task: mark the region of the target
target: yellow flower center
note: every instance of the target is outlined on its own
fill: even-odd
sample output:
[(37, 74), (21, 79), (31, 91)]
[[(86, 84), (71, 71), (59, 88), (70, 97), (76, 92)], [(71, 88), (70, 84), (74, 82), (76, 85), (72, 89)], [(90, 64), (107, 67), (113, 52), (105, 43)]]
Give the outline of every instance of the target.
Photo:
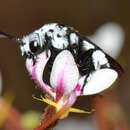
[[(77, 113), (90, 114), (94, 111), (93, 110), (90, 112), (83, 110), (75, 108), (70, 107), (67, 112), (66, 110), (60, 117), (60, 119), (62, 119), (68, 116), (69, 112)], [(33, 96), (34, 99), (44, 102), (56, 108), (57, 112), (63, 107), (59, 104), (57, 103), (56, 103), (53, 101), (49, 99), (41, 97), (43, 98), (39, 99), (41, 98), (37, 98)]]

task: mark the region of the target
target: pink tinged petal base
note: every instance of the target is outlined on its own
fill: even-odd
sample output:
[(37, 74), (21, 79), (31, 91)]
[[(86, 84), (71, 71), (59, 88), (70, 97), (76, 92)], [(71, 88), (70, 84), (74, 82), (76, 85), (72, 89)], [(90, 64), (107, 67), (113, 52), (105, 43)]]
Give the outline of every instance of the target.
[(71, 106), (74, 104), (77, 98), (77, 96), (75, 92), (73, 91), (70, 95), (66, 104), (66, 105)]
[[(99, 93), (110, 87), (117, 78), (118, 77), (118, 73), (115, 71), (111, 69), (101, 69), (99, 70), (98, 70), (92, 73), (92, 74), (89, 80), (84, 87), (82, 95), (90, 95)], [(79, 80), (79, 84), (82, 86), (83, 86), (85, 78), (85, 76), (84, 76)]]
[(77, 96), (75, 92), (76, 91), (72, 91), (69, 96), (65, 99), (64, 100), (65, 96), (64, 96), (59, 100), (58, 104), (60, 104), (62, 106), (60, 110), (63, 110), (64, 108), (64, 111), (59, 118), (59, 119), (63, 119), (67, 117), (71, 111), (69, 110), (73, 109), (71, 107), (75, 102), (77, 98)]
[(45, 91), (50, 95), (55, 98), (56, 95), (55, 92), (50, 86), (43, 82), (43, 78), (42, 80), (44, 70), (47, 62), (49, 60), (51, 53), (52, 52), (48, 51), (48, 58), (46, 55), (46, 51), (44, 51), (44, 52), (38, 55), (36, 61), (35, 65), (33, 65), (33, 60), (31, 59), (27, 59), (26, 62), (26, 67), (30, 74), (30, 76), (31, 74), (33, 78), (36, 83)]
[(56, 97), (60, 97), (59, 98), (64, 95), (66, 95), (70, 93), (76, 88), (78, 81), (79, 76), (79, 72), (76, 64), (72, 55), (69, 51), (65, 50), (61, 52), (56, 58), (53, 64), (52, 71), (50, 77), (50, 82), (51, 86), (55, 89), (57, 94), (61, 93), (59, 94), (61, 95), (57, 95)]
[(81, 94), (82, 86), (79, 84), (78, 83), (74, 91), (77, 96), (80, 96)]

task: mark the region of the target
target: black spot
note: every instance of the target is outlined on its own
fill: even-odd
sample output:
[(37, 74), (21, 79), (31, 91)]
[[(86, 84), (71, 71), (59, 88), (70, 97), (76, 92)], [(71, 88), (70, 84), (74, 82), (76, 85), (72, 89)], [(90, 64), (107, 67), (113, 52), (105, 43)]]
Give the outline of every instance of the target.
[(53, 33), (55, 31), (51, 29), (48, 31)]
[(61, 37), (61, 35), (59, 34), (57, 34), (57, 37)]
[(65, 25), (61, 24), (56, 25), (61, 29), (64, 29), (62, 28), (66, 26)]
[(30, 49), (32, 53), (36, 53), (40, 48), (41, 47), (37, 45), (36, 47), (34, 43), (37, 41), (31, 41), (29, 45)]

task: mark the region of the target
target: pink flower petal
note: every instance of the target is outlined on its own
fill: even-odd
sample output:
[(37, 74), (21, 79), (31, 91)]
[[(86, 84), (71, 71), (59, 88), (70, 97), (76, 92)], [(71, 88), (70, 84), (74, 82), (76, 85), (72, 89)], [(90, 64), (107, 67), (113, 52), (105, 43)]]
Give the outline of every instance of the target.
[(64, 94), (70, 93), (76, 88), (79, 76), (79, 72), (76, 64), (72, 55), (69, 51), (65, 50), (61, 52), (56, 58), (53, 64), (52, 71), (50, 77), (50, 83), (52, 87), (56, 89), (57, 92), (61, 94), (60, 96), (62, 96)]
[(82, 92), (82, 88), (81, 84), (78, 83), (74, 91), (76, 95), (76, 96), (80, 96)]
[[(59, 101), (58, 99), (58, 104), (60, 104), (64, 109), (64, 107), (68, 107), (68, 108), (72, 106), (75, 102), (77, 98), (77, 96), (75, 92), (76, 91), (72, 91), (71, 93), (67, 95), (63, 95), (60, 99)], [(57, 102), (57, 101), (56, 100), (56, 102)]]
[(30, 74), (31, 76), (32, 74), (32, 76), (35, 81), (42, 89), (55, 98), (55, 94), (56, 96), (55, 92), (50, 86), (43, 82), (43, 78), (42, 80), (44, 69), (48, 60), (49, 60), (51, 53), (52, 52), (48, 51), (48, 57), (46, 56), (46, 52), (44, 51), (45, 52), (41, 53), (38, 55), (37, 56), (35, 65), (33, 65), (33, 60), (28, 58), (26, 60), (26, 67)]

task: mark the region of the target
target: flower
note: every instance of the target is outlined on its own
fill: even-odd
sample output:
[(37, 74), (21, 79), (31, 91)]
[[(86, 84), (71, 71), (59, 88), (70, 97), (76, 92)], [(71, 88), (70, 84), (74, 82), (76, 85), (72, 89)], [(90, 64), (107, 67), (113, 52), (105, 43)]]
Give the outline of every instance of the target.
[[(61, 118), (63, 118), (67, 116), (69, 112), (73, 112), (88, 113), (88, 112), (77, 109), (71, 108), (71, 107), (75, 102), (78, 96), (82, 95), (82, 88), (84, 85), (85, 76), (81, 77), (76, 63), (70, 51), (66, 50), (61, 51), (56, 57), (53, 64), (51, 73), (50, 74), (50, 86), (43, 81), (44, 77), (43, 78), (43, 73), (46, 65), (51, 55), (51, 51), (49, 49), (48, 52), (44, 51), (38, 55), (36, 59), (36, 63), (34, 65), (32, 59), (27, 58), (26, 63), (27, 70), (28, 70), (30, 74), (38, 85), (48, 94), (52, 97), (52, 100), (43, 98), (42, 101), (43, 101), (55, 107), (56, 107), (57, 111), (61, 110), (63, 108), (67, 108), (67, 112), (66, 109), (64, 113), (63, 112)], [(87, 83), (87, 87), (85, 89), (85, 95), (89, 95), (97, 93), (102, 91), (107, 88), (112, 84), (115, 79), (116, 75), (116, 73), (114, 73), (114, 70), (106, 69), (101, 69), (92, 74), (91, 79), (91, 81)], [(102, 79), (97, 77), (103, 75), (101, 74), (105, 74), (105, 75)], [(93, 80), (96, 80), (96, 83), (93, 82)], [(48, 57), (46, 54), (48, 53)], [(94, 86), (95, 88), (91, 87)]]
[(96, 44), (102, 48), (105, 52), (114, 58), (118, 58), (119, 55), (122, 50), (123, 46), (124, 46), (125, 34), (124, 30), (120, 24), (113, 22), (108, 22), (104, 24), (99, 27), (93, 35), (89, 36), (90, 40), (91, 40)]
[[(48, 51), (48, 57), (46, 57), (46, 52), (44, 52), (39, 55), (38, 54), (37, 60), (35, 65), (33, 65), (33, 63), (32, 59), (27, 59), (26, 64), (26, 66), (29, 72), (32, 76), (37, 84), (53, 98), (53, 101), (48, 100), (43, 98), (44, 102), (45, 102), (54, 106), (59, 110), (64, 106), (70, 107), (73, 105), (77, 98), (77, 96), (79, 96), (81, 91), (81, 87), (78, 83), (79, 76), (79, 72), (76, 64), (72, 55), (69, 51), (65, 50), (64, 50), (57, 56), (53, 64), (53, 65), (50, 77), (50, 82), (51, 86), (47, 85), (42, 79), (45, 66), (50, 57), (51, 53), (52, 52)], [(78, 109), (72, 109), (71, 107), (70, 111), (77, 111)], [(81, 111), (79, 110), (79, 112), (84, 112), (85, 114), (85, 111)]]

